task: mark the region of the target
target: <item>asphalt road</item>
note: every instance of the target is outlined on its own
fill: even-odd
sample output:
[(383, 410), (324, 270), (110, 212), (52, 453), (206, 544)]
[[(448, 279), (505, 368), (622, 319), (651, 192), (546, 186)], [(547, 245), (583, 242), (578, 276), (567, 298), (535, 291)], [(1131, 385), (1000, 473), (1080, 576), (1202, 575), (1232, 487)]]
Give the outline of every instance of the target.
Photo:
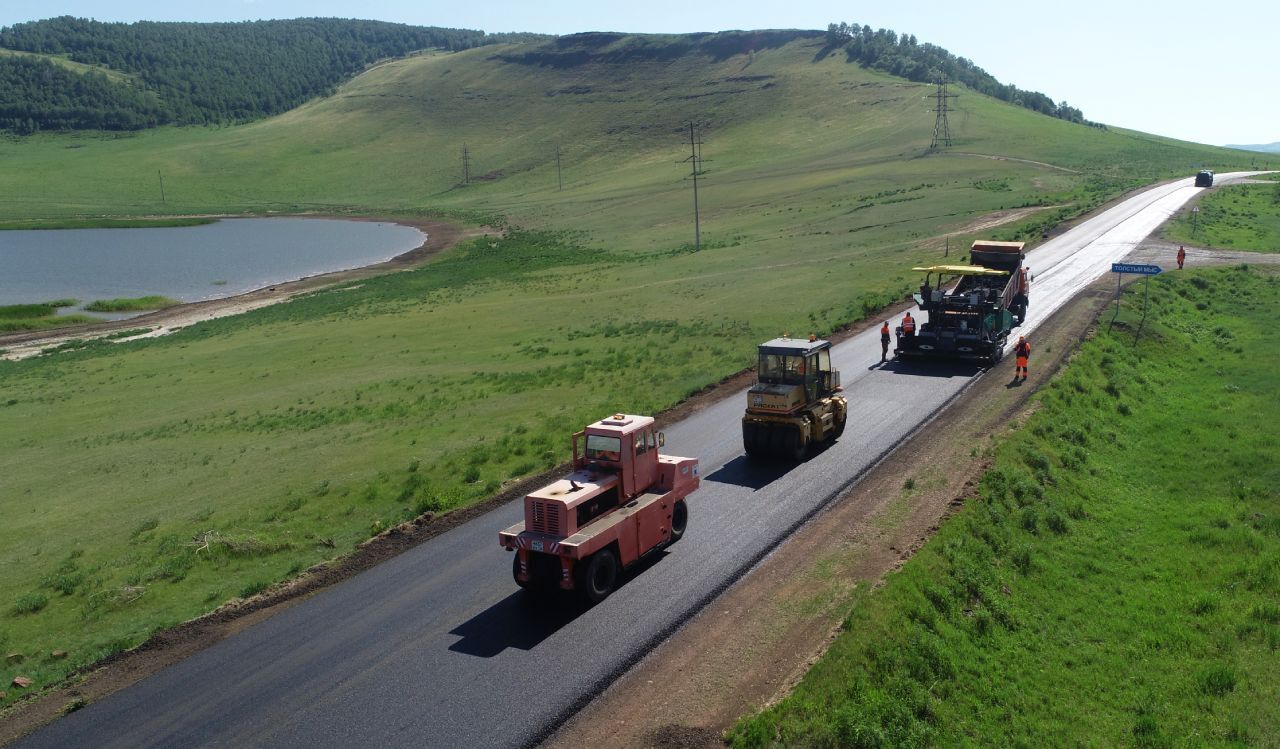
[[(515, 501), (297, 605), (174, 666), (69, 716), (18, 743), (22, 747), (259, 746), (518, 746), (536, 742), (583, 705), (869, 469), (919, 426), (934, 417), (983, 370), (969, 365), (879, 365), (878, 330), (872, 329), (834, 348), (850, 405), (849, 427), (839, 442), (792, 469), (755, 467), (742, 456), (739, 422), (746, 395), (736, 394), (667, 429), (667, 453), (700, 457), (703, 485), (690, 499), (690, 523), (685, 539), (626, 581), (610, 598), (595, 607), (538, 605), (527, 600), (512, 583), (510, 556), (496, 544), (497, 531), (521, 519), (521, 504)], [(1034, 277), (1027, 333), (1126, 254), (1198, 190), (1186, 179), (1143, 192), (1041, 246), (1027, 256)], [(1012, 364), (1007, 358), (992, 376), (1010, 376)]]

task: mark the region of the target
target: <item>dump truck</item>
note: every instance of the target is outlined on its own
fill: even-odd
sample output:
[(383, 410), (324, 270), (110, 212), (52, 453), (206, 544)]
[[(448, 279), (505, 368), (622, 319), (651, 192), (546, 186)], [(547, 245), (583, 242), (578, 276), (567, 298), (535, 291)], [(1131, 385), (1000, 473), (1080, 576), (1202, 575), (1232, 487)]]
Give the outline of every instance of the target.
[(1024, 242), (1003, 242), (980, 240), (971, 245), (971, 265), (940, 265), (912, 268), (926, 274), (920, 293), (913, 296), (920, 309), (928, 313), (928, 320), (918, 327), (914, 334), (905, 334), (900, 326), (897, 330), (896, 357), (927, 357), (973, 359), (993, 364), (1001, 360), (1011, 329), (1024, 321), (1029, 303), (1029, 277), (1024, 265)]
[(762, 343), (758, 349), (757, 381), (747, 393), (747, 408), (742, 420), (743, 443), (747, 456), (752, 459), (780, 458), (798, 462), (814, 444), (835, 441), (844, 431), (847, 415), (847, 399), (841, 394), (840, 373), (831, 367), (831, 342), (810, 336), (808, 340), (792, 339), (784, 336)]
[(1200, 187), (1212, 187), (1214, 180), (1214, 172), (1210, 170), (1200, 170), (1197, 174), (1195, 180), (1195, 186)]
[(621, 573), (655, 552), (674, 544), (684, 535), (689, 517), (685, 498), (700, 485), (698, 459), (659, 454), (666, 441), (651, 417), (618, 413), (593, 423), (572, 436), (572, 472), (567, 476), (524, 497), (524, 520), (498, 533), (500, 545), (513, 553), (513, 576), (517, 585), (533, 592), (573, 591), (594, 604), (605, 599), (614, 589)]

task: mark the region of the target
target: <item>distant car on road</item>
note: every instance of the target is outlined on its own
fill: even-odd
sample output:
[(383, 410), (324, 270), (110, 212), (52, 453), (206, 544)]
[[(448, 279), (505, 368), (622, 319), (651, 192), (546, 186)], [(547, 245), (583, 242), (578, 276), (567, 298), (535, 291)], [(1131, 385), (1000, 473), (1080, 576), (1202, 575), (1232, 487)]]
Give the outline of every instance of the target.
[(1214, 179), (1214, 172), (1210, 170), (1200, 170), (1196, 176), (1195, 181), (1195, 186), (1200, 187), (1212, 187)]

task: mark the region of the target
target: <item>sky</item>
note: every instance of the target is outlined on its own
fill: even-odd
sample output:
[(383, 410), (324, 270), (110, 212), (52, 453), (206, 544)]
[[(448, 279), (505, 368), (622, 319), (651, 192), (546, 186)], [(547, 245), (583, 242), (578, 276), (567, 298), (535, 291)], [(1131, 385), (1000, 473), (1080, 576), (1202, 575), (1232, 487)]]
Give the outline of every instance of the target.
[(1277, 95), (1275, 37), (1280, 31), (1280, 0), (1246, 0), (1137, 2), (1132, 0), (1046, 2), (1034, 0), (897, 0), (865, 5), (831, 0), (740, 0), (736, 2), (669, 0), (612, 3), (607, 0), (484, 0), (468, 2), (425, 0), (211, 0), (193, 5), (166, 0), (0, 0), (0, 27), (64, 14), (106, 21), (230, 21), (306, 17), (342, 17), (483, 30), (487, 32), (522, 31), (559, 34), (593, 31), (664, 33), (773, 28), (826, 28), (830, 22), (849, 22), (911, 34), (971, 60), (1003, 82), (1043, 93), (1080, 109), (1089, 120), (1212, 145), (1280, 142), (1280, 99)]

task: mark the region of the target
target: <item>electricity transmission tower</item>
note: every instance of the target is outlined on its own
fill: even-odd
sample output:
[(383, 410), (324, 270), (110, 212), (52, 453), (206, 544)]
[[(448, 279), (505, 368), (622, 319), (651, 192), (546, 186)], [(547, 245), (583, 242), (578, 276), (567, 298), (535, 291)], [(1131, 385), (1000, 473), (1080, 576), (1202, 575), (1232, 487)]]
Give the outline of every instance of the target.
[(464, 142), (462, 155), (463, 169), (463, 183), (468, 185), (469, 181), (470, 154), (467, 146)]
[(561, 165), (561, 148), (557, 144), (556, 155), (557, 180), (558, 182), (558, 191), (562, 191), (563, 187)]
[(695, 250), (700, 249), (700, 220), (698, 190), (698, 177), (705, 173), (702, 168), (703, 160), (701, 151), (703, 143), (696, 133), (694, 124), (690, 121), (689, 132), (690, 156), (678, 163), (692, 163), (691, 175), (693, 184), (694, 212), (695, 216)]
[(948, 113), (951, 109), (949, 99), (958, 98), (957, 94), (948, 93), (948, 84), (945, 78), (939, 78), (937, 85), (937, 90), (935, 94), (935, 107), (930, 110), (936, 113), (935, 122), (930, 150), (936, 150), (940, 145), (950, 147), (952, 143), (948, 119)]

